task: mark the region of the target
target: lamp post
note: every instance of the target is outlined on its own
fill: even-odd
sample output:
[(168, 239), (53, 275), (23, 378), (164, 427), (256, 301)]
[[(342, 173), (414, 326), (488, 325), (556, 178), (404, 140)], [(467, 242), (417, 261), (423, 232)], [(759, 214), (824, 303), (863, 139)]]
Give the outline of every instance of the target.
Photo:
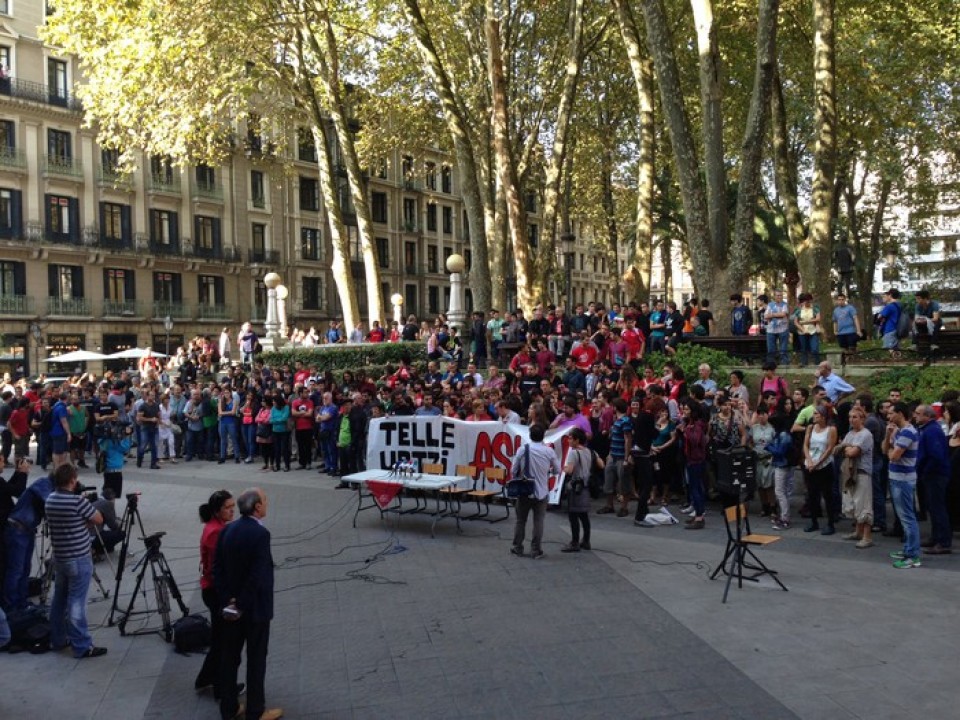
[(164, 316), (163, 325), (166, 334), (165, 345), (165, 354), (169, 357), (170, 354), (169, 349), (169, 341), (170, 333), (174, 326), (174, 323), (170, 315)]
[(277, 293), (276, 288), (281, 284), (282, 280), (280, 276), (275, 272), (271, 272), (264, 276), (263, 281), (267, 289), (267, 298), (266, 319), (264, 324), (265, 334), (262, 343), (264, 350), (273, 350), (277, 343), (279, 325), (277, 311)]
[(573, 233), (564, 233), (560, 237), (564, 250), (566, 277), (566, 291), (565, 304), (569, 316), (573, 303), (572, 298), (572, 273), (574, 261), (574, 249), (577, 236)]
[(43, 339), (42, 330), (38, 323), (32, 321), (29, 326), (29, 331), (33, 340), (34, 350), (34, 370), (37, 370), (36, 374), (39, 375), (39, 353), (40, 345)]
[(456, 328), (459, 334), (463, 332), (466, 318), (464, 307), (464, 294), (462, 274), (465, 268), (465, 260), (461, 255), (456, 253), (447, 257), (446, 268), (450, 275), (450, 303), (448, 311), (448, 323), (451, 328)]
[(276, 288), (276, 294), (278, 315), (280, 327), (279, 331), (281, 338), (285, 341), (288, 332), (287, 325), (286, 302), (289, 292), (285, 285), (280, 284)]
[(393, 308), (393, 319), (398, 325), (398, 326), (402, 324), (402, 307), (404, 300), (403, 296), (399, 293), (394, 293), (390, 298)]

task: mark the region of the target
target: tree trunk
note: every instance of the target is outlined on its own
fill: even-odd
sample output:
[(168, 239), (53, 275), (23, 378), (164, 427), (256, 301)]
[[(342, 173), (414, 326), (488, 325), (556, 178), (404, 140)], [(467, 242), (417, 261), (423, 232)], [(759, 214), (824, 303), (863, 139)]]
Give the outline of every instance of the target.
[[(805, 269), (803, 264), (809, 256), (807, 235), (804, 226), (804, 219), (799, 207), (796, 171), (796, 159), (790, 149), (783, 92), (779, 72), (775, 69), (771, 97), (771, 131), (776, 190), (784, 210), (787, 227), (788, 237), (794, 250), (802, 277), (808, 277), (809, 268)], [(792, 296), (796, 294), (796, 283), (792, 283), (793, 287)]]
[(463, 105), (458, 103), (451, 79), (438, 53), (420, 8), (418, 0), (404, 0), (406, 15), (413, 31), (426, 73), (429, 77), (439, 98), (447, 129), (452, 138), (457, 159), (461, 191), (470, 229), (470, 245), (472, 253), (472, 262), (470, 268), (470, 286), (475, 309), (486, 310), (491, 307), (491, 282), (484, 207), (479, 185), (479, 175), (474, 149), (475, 136), (470, 132), (470, 123), (463, 110)]
[(728, 219), (727, 200), (727, 178), (725, 164), (722, 99), (723, 93), (723, 69), (711, 0), (691, 0), (696, 29), (699, 61), (699, 74), (702, 112), (702, 129), (712, 258), (720, 265), (727, 256)]
[(872, 291), (877, 263), (881, 251), (883, 224), (883, 218), (892, 188), (892, 180), (885, 176), (881, 178), (875, 213), (871, 225), (869, 235), (865, 243), (860, 231), (860, 226), (857, 214), (857, 203), (860, 198), (853, 190), (850, 183), (845, 194), (846, 198), (846, 210), (850, 232), (851, 244), (855, 255), (854, 259), (855, 276), (858, 290), (857, 299), (862, 328), (869, 332), (873, 325), (872, 318)]
[(761, 164), (765, 142), (767, 116), (770, 111), (770, 100), (774, 70), (776, 66), (776, 37), (779, 0), (760, 0), (757, 35), (756, 64), (754, 82), (746, 128), (741, 150), (741, 169), (738, 189), (734, 239), (729, 254), (730, 259), (729, 266), (732, 285), (744, 287), (748, 279), (747, 261), (754, 234), (757, 200), (762, 193)]
[(648, 46), (652, 56), (677, 170), (685, 221), (687, 240), (691, 263), (691, 272), (696, 286), (703, 296), (713, 299), (715, 313), (720, 317), (727, 306), (714, 295), (722, 286), (716, 284), (717, 273), (713, 256), (707, 199), (688, 115), (683, 100), (684, 96), (671, 33), (662, 0), (641, 0), (647, 31)]
[(809, 275), (803, 278), (805, 288), (812, 293), (822, 312), (831, 308), (830, 278), (836, 167), (838, 121), (835, 91), (835, 45), (834, 22), (835, 0), (813, 0), (814, 20), (814, 128), (816, 139), (814, 153), (812, 204), (810, 223), (810, 246)]
[(498, 181), (506, 203), (507, 224), (516, 272), (518, 305), (531, 314), (535, 301), (531, 279), (529, 246), (526, 235), (526, 220), (520, 195), (518, 179), (511, 149), (509, 132), (510, 126), (506, 80), (504, 73), (499, 24), (496, 18), (493, 0), (486, 0), (486, 11), (485, 28), (487, 40), (487, 55), (493, 116), (492, 127)]
[[(311, 129), (318, 160), (319, 185), (325, 208), (331, 248), (331, 272), (340, 302), (344, 323), (349, 327), (355, 327), (360, 318), (353, 278), (350, 272), (349, 260), (350, 254), (348, 239), (344, 232), (338, 197), (334, 181), (333, 159), (331, 155), (331, 140), (323, 110), (322, 111), (312, 77), (303, 75), (297, 77), (296, 88), (308, 110), (312, 125)], [(300, 67), (304, 66), (304, 49), (306, 28), (302, 28), (298, 33), (296, 47)]]
[[(335, 129), (357, 219), (364, 267), (368, 313), (368, 327), (372, 327), (374, 321), (381, 322), (384, 303), (381, 290), (379, 266), (373, 239), (371, 216), (368, 197), (343, 97), (339, 72), (338, 50), (332, 25), (328, 14), (324, 11), (321, 15), (323, 39), (322, 47), (314, 31), (308, 35), (320, 71), (317, 75), (326, 96), (326, 108)], [(348, 329), (353, 330), (355, 326), (347, 323)]]
[(348, 237), (344, 231), (338, 196), (334, 178), (333, 159), (330, 153), (330, 137), (318, 106), (315, 106), (313, 132), (315, 147), (317, 151), (319, 174), (319, 183), (325, 206), (332, 249), (331, 270), (337, 289), (342, 309), (344, 325), (353, 329), (360, 319), (355, 286), (350, 269), (350, 253)]
[(615, 301), (619, 301), (619, 232), (616, 217), (613, 176), (614, 166), (613, 154), (609, 145), (605, 141), (600, 162), (600, 168), (602, 192), (602, 205), (604, 213), (606, 229), (606, 241), (604, 245), (604, 253), (608, 270), (609, 286), (610, 293)]
[(637, 24), (628, 0), (613, 0), (617, 10), (620, 28), (637, 91), (639, 112), (639, 136), (636, 223), (631, 265), (628, 274), (632, 281), (631, 297), (641, 300), (649, 300), (653, 236), (653, 210), (655, 181), (655, 150), (653, 76), (653, 62), (642, 50), (642, 42)]
[(568, 41), (566, 53), (565, 74), (556, 120), (552, 151), (546, 166), (541, 236), (536, 261), (532, 294), (539, 302), (544, 299), (552, 267), (557, 235), (557, 218), (560, 199), (561, 177), (565, 162), (571, 119), (581, 65), (581, 53), (583, 29), (583, 12), (584, 0), (569, 0)]

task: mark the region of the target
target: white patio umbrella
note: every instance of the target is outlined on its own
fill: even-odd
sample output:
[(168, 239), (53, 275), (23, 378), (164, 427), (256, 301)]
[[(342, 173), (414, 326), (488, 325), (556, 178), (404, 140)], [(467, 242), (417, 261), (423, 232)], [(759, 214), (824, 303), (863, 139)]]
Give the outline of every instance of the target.
[(109, 356), (97, 352), (82, 350), (78, 350), (53, 357), (47, 358), (40, 361), (46, 363), (69, 363), (102, 360)]
[(138, 359), (147, 356), (148, 352), (153, 357), (163, 358), (168, 357), (166, 354), (151, 350), (136, 348), (130, 348), (130, 349), (118, 352), (105, 356), (108, 359)]

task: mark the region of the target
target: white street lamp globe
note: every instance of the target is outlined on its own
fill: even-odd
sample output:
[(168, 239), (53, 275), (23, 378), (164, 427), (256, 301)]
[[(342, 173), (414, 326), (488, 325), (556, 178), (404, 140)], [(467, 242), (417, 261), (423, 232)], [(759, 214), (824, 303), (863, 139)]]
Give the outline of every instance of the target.
[(402, 295), (398, 293), (394, 293), (391, 297), (391, 303), (396, 306), (402, 306), (404, 300)]
[(465, 260), (460, 254), (454, 253), (447, 258), (446, 263), (446, 268), (449, 273), (462, 273), (465, 268)]
[(289, 294), (288, 290), (285, 286), (281, 284), (276, 287), (276, 295), (278, 300), (282, 301), (286, 300)]
[(270, 289), (274, 289), (281, 284), (282, 280), (279, 274), (273, 272), (266, 274), (263, 280), (266, 287)]

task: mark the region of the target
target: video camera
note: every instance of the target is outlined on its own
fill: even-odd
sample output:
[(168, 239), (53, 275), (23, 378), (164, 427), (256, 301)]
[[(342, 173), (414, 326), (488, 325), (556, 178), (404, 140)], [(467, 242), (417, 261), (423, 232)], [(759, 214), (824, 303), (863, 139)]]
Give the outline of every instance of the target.
[(98, 493), (95, 486), (85, 486), (78, 482), (74, 489), (74, 493), (78, 495), (82, 495), (87, 501), (92, 503), (98, 499)]
[(161, 538), (167, 533), (162, 531), (161, 531), (142, 538), (146, 549), (150, 551), (159, 549), (161, 544)]
[(100, 423), (95, 426), (93, 431), (94, 435), (97, 439), (111, 439), (118, 442), (124, 439), (128, 433), (128, 429), (132, 429), (132, 423), (125, 420), (111, 420)]

